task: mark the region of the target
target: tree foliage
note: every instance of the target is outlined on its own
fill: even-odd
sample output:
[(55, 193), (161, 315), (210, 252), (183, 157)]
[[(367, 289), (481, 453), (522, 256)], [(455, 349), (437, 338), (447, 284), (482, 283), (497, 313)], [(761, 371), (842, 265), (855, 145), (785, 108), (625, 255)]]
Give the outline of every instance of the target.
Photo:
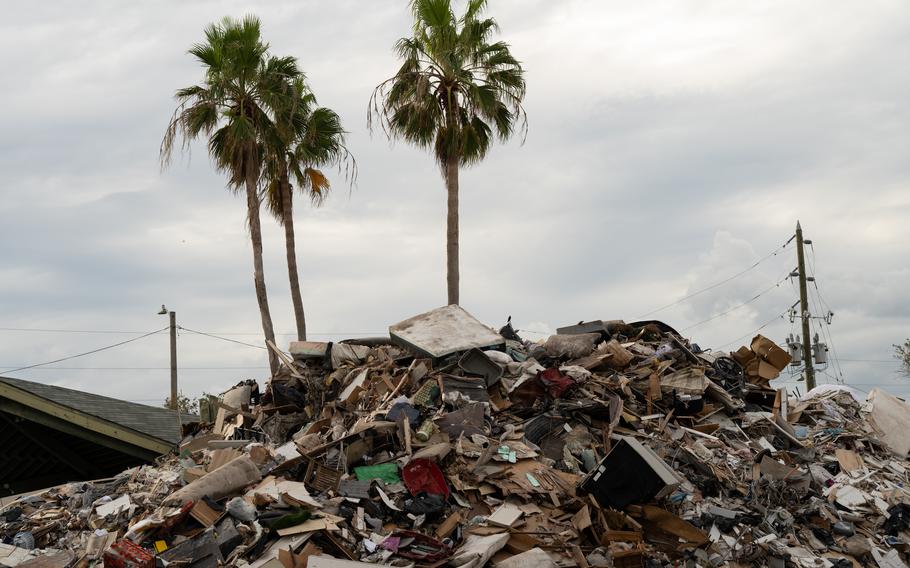
[(910, 339), (906, 339), (903, 344), (895, 345), (893, 346), (895, 351), (895, 356), (900, 363), (900, 369), (902, 373), (909, 377), (910, 377)]
[[(190, 398), (184, 395), (182, 391), (179, 391), (177, 398), (177, 404), (179, 412), (186, 414), (197, 414), (199, 409), (198, 400)], [(164, 407), (170, 409), (171, 407), (171, 403), (170, 396), (167, 396), (163, 404)]]
[(411, 4), (414, 18), (413, 36), (399, 39), (395, 50), (402, 63), (397, 73), (377, 86), (370, 100), (368, 122), (377, 116), (388, 135), (401, 138), (419, 147), (431, 149), (440, 167), (444, 169), (449, 156), (457, 157), (460, 166), (469, 166), (485, 158), (493, 138), (508, 139), (517, 127), (526, 133), (527, 121), (522, 103), (526, 89), (522, 65), (512, 55), (508, 44), (491, 38), (499, 27), (494, 19), (481, 17), (487, 0), (469, 0), (463, 15), (455, 16), (450, 0), (413, 0)]
[(294, 96), (292, 85), (302, 74), (294, 57), (276, 57), (268, 53), (269, 44), (261, 40), (261, 25), (257, 17), (247, 16), (240, 21), (225, 17), (220, 23), (209, 25), (205, 31), (206, 41), (194, 45), (189, 51), (204, 67), (204, 79), (202, 83), (177, 90), (175, 97), (178, 105), (168, 126), (160, 148), (162, 166), (169, 163), (178, 137), (183, 140), (183, 150), (188, 150), (191, 140), (202, 137), (207, 138), (208, 152), (216, 168), (228, 175), (228, 188), (238, 191), (251, 179), (258, 181), (261, 171), (265, 140), (274, 137), (278, 127), (275, 120), (284, 109), (290, 108)]
[(291, 95), (286, 102), (288, 107), (281, 109), (281, 119), (266, 141), (264, 148), (264, 167), (262, 172), (266, 203), (271, 213), (280, 224), (287, 222), (283, 209), (283, 189), (296, 190), (308, 198), (316, 206), (321, 205), (331, 189), (330, 181), (320, 168), (335, 166), (344, 169), (345, 177), (353, 181), (356, 177), (356, 164), (345, 143), (346, 131), (342, 128), (340, 117), (331, 109), (318, 106), (316, 98), (301, 74), (291, 83)]

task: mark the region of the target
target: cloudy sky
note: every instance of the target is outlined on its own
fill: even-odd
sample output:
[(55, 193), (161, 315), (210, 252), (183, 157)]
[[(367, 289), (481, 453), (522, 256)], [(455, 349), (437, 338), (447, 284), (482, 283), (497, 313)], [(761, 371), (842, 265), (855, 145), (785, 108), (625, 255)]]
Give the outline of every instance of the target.
[[(746, 269), (788, 241), (798, 218), (814, 247), (807, 253), (821, 293), (812, 288), (813, 310), (835, 312), (830, 332), (845, 382), (866, 390), (879, 385), (910, 396), (910, 380), (899, 377), (890, 346), (910, 336), (910, 4), (900, 0), (861, 2), (584, 1), (492, 0), (490, 10), (527, 71), (528, 140), (495, 147), (485, 162), (462, 174), (462, 306), (493, 326), (510, 316), (530, 339), (582, 318), (633, 320)], [(173, 107), (173, 91), (201, 80), (200, 66), (186, 53), (208, 23), (225, 15), (257, 14), (274, 53), (297, 56), (320, 102), (341, 114), (360, 172), (352, 189), (334, 172), (334, 194), (321, 209), (298, 208), (296, 222), (308, 325), (322, 340), (383, 333), (389, 324), (444, 303), (444, 189), (430, 156), (366, 129), (366, 105), (373, 87), (397, 69), (391, 45), (410, 28), (406, 1), (86, 2), (30, 2), (7, 6), (0, 27), (0, 109), (0, 372), (120, 342), (167, 325), (157, 309), (165, 302), (184, 327), (257, 344), (259, 326), (242, 198), (231, 196), (200, 146), (162, 173), (157, 149)], [(736, 348), (758, 329), (779, 342), (796, 327), (781, 315), (799, 296), (785, 275), (797, 264), (792, 243), (736, 279), (648, 316), (665, 320), (705, 348)], [(167, 335), (159, 334), (93, 355), (10, 375), (150, 403), (160, 403), (169, 388)], [(188, 394), (223, 390), (241, 379), (266, 377), (266, 359), (260, 349), (183, 332), (179, 337), (180, 387)], [(275, 326), (285, 344), (293, 327), (282, 236), (274, 222), (264, 218), (266, 274)], [(833, 364), (819, 380), (835, 380)], [(745, 306), (695, 326), (746, 301)]]

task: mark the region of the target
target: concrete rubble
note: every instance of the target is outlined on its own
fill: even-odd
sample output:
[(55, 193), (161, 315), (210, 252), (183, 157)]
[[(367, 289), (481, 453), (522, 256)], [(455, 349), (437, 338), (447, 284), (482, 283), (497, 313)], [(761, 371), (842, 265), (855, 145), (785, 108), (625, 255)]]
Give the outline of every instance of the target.
[(820, 388), (799, 399), (769, 384), (790, 361), (787, 353), (762, 335), (731, 354), (704, 350), (662, 322), (589, 321), (561, 328), (556, 335), (535, 343), (521, 339), (509, 324), (496, 332), (453, 305), (390, 325), (390, 336), (337, 343), (294, 342), (279, 374), (263, 385), (247, 380), (203, 406), (205, 422), (186, 428), (180, 450), (110, 479), (66, 484), (19, 498), (0, 509), (0, 566), (65, 568), (69, 566), (335, 568), (362, 566), (542, 567), (745, 566), (797, 567), (906, 566), (910, 550), (910, 497), (906, 440), (910, 406), (877, 390), (866, 403), (844, 388)]

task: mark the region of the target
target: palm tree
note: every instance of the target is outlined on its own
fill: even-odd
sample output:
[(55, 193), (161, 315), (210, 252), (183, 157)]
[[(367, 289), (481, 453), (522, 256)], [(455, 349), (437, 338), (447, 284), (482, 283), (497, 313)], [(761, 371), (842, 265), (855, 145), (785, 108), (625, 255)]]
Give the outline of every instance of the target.
[(509, 45), (501, 41), (491, 42), (491, 36), (499, 29), (494, 19), (481, 17), (487, 0), (469, 0), (462, 16), (456, 17), (449, 0), (411, 0), (414, 22), (413, 37), (399, 39), (396, 50), (402, 64), (397, 74), (376, 86), (368, 107), (368, 125), (372, 125), (373, 115), (378, 117), (387, 135), (402, 138), (422, 148), (431, 148), (446, 183), (447, 195), (447, 286), (449, 304), (459, 303), (459, 247), (458, 176), (460, 167), (473, 165), (485, 158), (494, 136), (504, 141), (512, 135), (517, 123), (526, 134), (527, 122), (522, 103), (526, 88), (522, 66), (510, 53)]
[[(190, 141), (203, 136), (208, 137), (208, 152), (216, 168), (228, 175), (228, 188), (237, 193), (245, 191), (247, 203), (247, 218), (253, 250), (254, 270), (254, 283), (265, 339), (274, 343), (274, 333), (268, 302), (263, 270), (261, 225), (259, 212), (261, 202), (258, 188), (263, 158), (263, 142), (276, 128), (273, 118), (277, 110), (286, 106), (290, 93), (288, 86), (300, 73), (293, 57), (277, 58), (268, 55), (268, 44), (261, 40), (261, 26), (257, 17), (248, 16), (239, 21), (229, 18), (208, 26), (205, 31), (206, 41), (195, 45), (188, 51), (204, 66), (205, 74), (202, 83), (178, 90), (175, 96), (178, 105), (166, 130), (160, 150), (162, 167), (168, 166), (178, 135), (183, 139), (183, 150), (188, 150)], [(275, 354), (267, 347), (272, 374), (277, 373), (278, 363)]]
[(324, 166), (348, 164), (346, 171), (352, 182), (356, 174), (356, 165), (344, 143), (344, 132), (338, 115), (328, 108), (318, 107), (316, 99), (301, 76), (291, 83), (291, 91), (294, 95), (287, 108), (281, 110), (282, 117), (277, 128), (265, 146), (265, 166), (263, 173), (267, 206), (272, 214), (284, 228), (289, 279), (297, 329), (298, 340), (306, 341), (306, 326), (304, 309), (300, 290), (293, 219), (293, 193), (292, 176), (298, 190), (309, 198), (314, 206), (320, 206), (331, 188), (330, 182), (319, 168)]

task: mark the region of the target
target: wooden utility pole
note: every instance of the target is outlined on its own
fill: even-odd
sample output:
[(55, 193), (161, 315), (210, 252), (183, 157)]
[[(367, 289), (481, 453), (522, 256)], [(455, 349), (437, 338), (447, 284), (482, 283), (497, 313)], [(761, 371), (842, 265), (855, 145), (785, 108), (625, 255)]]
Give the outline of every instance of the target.
[(799, 222), (797, 222), (796, 231), (799, 284), (802, 332), (803, 355), (805, 363), (805, 367), (806, 385), (807, 391), (814, 389), (816, 385), (812, 352), (811, 347), (810, 328), (809, 324), (810, 316), (807, 293), (807, 278), (805, 265), (804, 244), (802, 230)]
[[(169, 407), (173, 410), (179, 410), (178, 399), (177, 376), (177, 355), (176, 351), (177, 343), (176, 341), (177, 337), (176, 312), (172, 311), (168, 311), (163, 303), (157, 315), (169, 315), (170, 345), (170, 376), (171, 380), (170, 389)], [(179, 419), (179, 411), (178, 413), (178, 421)]]
[(170, 376), (171, 382), (170, 387), (171, 393), (170, 395), (171, 409), (178, 411), (178, 421), (179, 419), (178, 392), (177, 381), (177, 342), (176, 315), (174, 311), (169, 311), (170, 341)]

